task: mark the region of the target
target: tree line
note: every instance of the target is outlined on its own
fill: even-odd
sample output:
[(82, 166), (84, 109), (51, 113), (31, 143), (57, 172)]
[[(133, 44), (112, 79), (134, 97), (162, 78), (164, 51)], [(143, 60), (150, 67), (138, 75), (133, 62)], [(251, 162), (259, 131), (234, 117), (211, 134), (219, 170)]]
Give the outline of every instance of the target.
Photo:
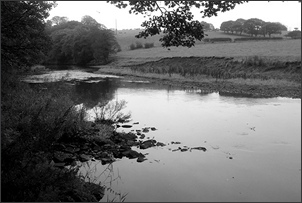
[(47, 20), (45, 32), (51, 38), (52, 46), (47, 58), (46, 63), (63, 64), (76, 64), (80, 65), (93, 64), (104, 64), (109, 62), (110, 55), (120, 51), (120, 47), (117, 42), (116, 38), (113, 31), (107, 28), (103, 25), (99, 23), (89, 15), (82, 16), (81, 22), (75, 21), (69, 21), (67, 17), (54, 16), (51, 20)]
[(267, 34), (270, 38), (272, 34), (281, 34), (281, 31), (287, 31), (287, 27), (284, 25), (278, 22), (266, 22), (260, 19), (256, 18), (252, 18), (247, 20), (240, 18), (235, 21), (230, 20), (228, 21), (223, 22), (220, 27), (220, 30), (225, 32), (234, 34), (234, 33), (242, 35), (242, 33), (257, 37), (259, 35), (263, 35), (265, 38)]

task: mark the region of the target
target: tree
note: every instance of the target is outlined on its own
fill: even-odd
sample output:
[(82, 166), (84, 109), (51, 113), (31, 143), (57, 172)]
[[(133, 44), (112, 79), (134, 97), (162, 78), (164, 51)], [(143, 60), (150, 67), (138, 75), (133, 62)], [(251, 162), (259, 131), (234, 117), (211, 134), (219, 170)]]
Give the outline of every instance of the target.
[(225, 32), (232, 32), (233, 33), (234, 31), (233, 27), (234, 25), (234, 21), (230, 20), (230, 21), (223, 22), (221, 25), (220, 30), (224, 31)]
[(236, 20), (233, 24), (231, 29), (237, 33), (240, 33), (240, 36), (244, 30), (244, 26), (243, 28), (244, 22), (247, 21), (241, 18), (240, 18)]
[(299, 30), (295, 30), (290, 32), (286, 35), (284, 36), (291, 37), (293, 39), (301, 39), (301, 31)]
[(32, 1), (1, 1), (1, 62), (2, 68), (10, 68), (24, 66), (28, 66), (40, 62), (41, 58), (44, 57), (48, 50), (50, 45), (50, 40), (44, 31), (45, 25), (44, 19), (48, 18), (50, 9), (56, 5), (54, 2)]
[(51, 22), (55, 25), (59, 25), (67, 22), (70, 20), (66, 17), (54, 16), (51, 20)]
[(209, 31), (214, 30), (214, 28), (213, 24), (205, 22), (206, 21), (201, 21), (201, 23), (203, 26), (203, 30), (205, 31)]
[(129, 13), (142, 14), (146, 17), (152, 13), (152, 12), (159, 11), (160, 15), (155, 15), (142, 23), (141, 27), (144, 27), (144, 31), (140, 32), (136, 37), (139, 38), (151, 36), (162, 33), (164, 34), (160, 39), (163, 47), (176, 46), (185, 46), (190, 47), (194, 46), (196, 40), (200, 40), (204, 38), (204, 31), (201, 22), (192, 19), (194, 16), (190, 10), (191, 8), (195, 7), (199, 9), (202, 8), (200, 12), (205, 17), (217, 16), (218, 13), (228, 11), (235, 8), (236, 4), (237, 5), (248, 1), (164, 1), (164, 6), (160, 6), (156, 1), (129, 1), (129, 4), (123, 1), (108, 1), (120, 8), (130, 7)]
[(119, 48), (119, 46), (114, 35), (113, 31), (103, 28), (105, 27), (90, 16), (87, 15), (82, 17), (82, 22), (74, 21), (69, 21), (65, 23), (57, 25), (52, 26), (47, 32), (52, 40), (52, 47), (48, 55), (48, 59), (45, 63), (66, 64), (70, 64), (85, 65), (89, 63), (108, 63), (110, 55), (117, 52)]
[(251, 18), (244, 22), (244, 25), (243, 25), (245, 33), (250, 34), (251, 34), (251, 36), (255, 35), (257, 37), (258, 34), (260, 34), (261, 29), (265, 22), (263, 20), (255, 18)]
[(262, 29), (263, 31), (263, 35), (268, 34), (270, 38), (271, 36), (271, 34), (281, 34), (281, 31), (286, 30), (288, 29), (283, 25), (280, 23), (278, 23), (266, 22), (263, 27)]

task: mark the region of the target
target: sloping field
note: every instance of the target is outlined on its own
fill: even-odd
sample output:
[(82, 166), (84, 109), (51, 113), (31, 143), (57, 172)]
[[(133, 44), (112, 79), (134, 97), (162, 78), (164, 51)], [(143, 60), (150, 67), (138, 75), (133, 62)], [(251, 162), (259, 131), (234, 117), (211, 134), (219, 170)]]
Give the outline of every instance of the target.
[[(155, 48), (156, 47), (160, 47), (161, 46), (161, 42), (159, 40), (161, 36), (162, 35), (156, 35), (145, 39), (141, 38), (136, 38), (135, 35), (137, 35), (141, 30), (119, 30), (117, 36), (116, 35), (117, 40), (121, 47), (122, 51), (124, 51), (129, 50), (129, 46), (133, 43), (134, 45), (137, 41), (143, 44), (146, 43), (154, 43)], [(245, 35), (235, 35), (229, 34), (219, 31), (213, 31), (211, 32), (205, 32), (206, 35), (205, 38), (229, 38), (233, 39), (236, 38), (249, 37), (251, 36)], [(289, 32), (283, 32), (282, 35), (272, 35), (272, 37), (285, 37), (283, 36)], [(196, 41), (196, 44), (201, 44), (202, 42), (200, 41)]]
[(301, 39), (294, 39), (296, 40), (260, 41), (254, 41), (235, 43), (228, 43), (198, 44), (194, 47), (190, 48), (182, 47), (171, 47), (169, 51), (167, 48), (160, 47), (156, 47), (148, 49), (142, 49), (122, 51), (116, 54), (118, 61), (115, 62), (121, 64), (127, 65), (156, 60), (163, 58), (170, 57), (188, 57), (192, 56), (201, 57), (215, 56), (222, 57), (233, 57), (239, 60), (243, 59), (249, 56), (255, 56), (266, 57), (271, 59), (275, 59), (285, 61), (301, 61)]

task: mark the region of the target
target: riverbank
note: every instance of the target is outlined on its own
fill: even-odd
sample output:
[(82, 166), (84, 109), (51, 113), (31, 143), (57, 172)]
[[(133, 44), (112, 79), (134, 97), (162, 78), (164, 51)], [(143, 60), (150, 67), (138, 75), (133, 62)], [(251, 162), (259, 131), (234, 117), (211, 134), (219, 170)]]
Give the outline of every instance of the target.
[(297, 60), (287, 61), (254, 56), (254, 57), (239, 58), (229, 57), (176, 57), (147, 59), (145, 63), (144, 60), (134, 61), (123, 59), (104, 66), (94, 66), (99, 69), (97, 73), (113, 74), (126, 77), (130, 79), (143, 79), (151, 82), (171, 85), (185, 88), (186, 89), (199, 89), (205, 92), (218, 92), (223, 95), (242, 96), (257, 98), (278, 97), (301, 98), (301, 61)]

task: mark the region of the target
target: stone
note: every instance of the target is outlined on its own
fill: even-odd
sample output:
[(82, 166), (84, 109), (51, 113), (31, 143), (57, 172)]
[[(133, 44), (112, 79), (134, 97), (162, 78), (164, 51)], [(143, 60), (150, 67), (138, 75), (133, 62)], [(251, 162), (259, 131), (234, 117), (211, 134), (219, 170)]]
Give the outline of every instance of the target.
[(139, 124), (139, 122), (135, 122), (132, 124), (136, 125), (134, 124)]
[(127, 150), (129, 151), (125, 151), (121, 153), (127, 157), (127, 158), (132, 159), (140, 157), (146, 157), (144, 155), (136, 151), (132, 150)]
[(166, 146), (164, 143), (158, 142), (157, 141), (156, 146)]
[(208, 150), (204, 147), (192, 147), (194, 148), (190, 148), (193, 149), (205, 151)]
[(143, 133), (140, 137), (140, 139), (144, 139), (145, 137), (145, 135)]
[(138, 157), (137, 160), (137, 162), (141, 163), (142, 162), (148, 159), (144, 158), (145, 157)]
[(52, 166), (62, 168), (65, 166), (65, 163), (54, 163), (54, 165)]
[(149, 140), (142, 142), (140, 145), (140, 149), (146, 149), (157, 145), (155, 145), (156, 141), (157, 140)]
[(152, 132), (153, 131), (158, 130), (154, 127), (151, 127)]
[(89, 161), (91, 158), (91, 156), (89, 155), (81, 154), (79, 157), (80, 161), (83, 162)]
[(141, 131), (145, 133), (149, 132), (149, 129), (148, 128), (145, 128)]
[(131, 125), (122, 125), (123, 128), (131, 128), (133, 126)]
[(59, 163), (65, 162), (65, 160), (73, 157), (74, 155), (69, 153), (65, 153), (60, 151), (56, 151), (55, 153), (54, 151), (54, 155), (53, 158), (54, 162)]

